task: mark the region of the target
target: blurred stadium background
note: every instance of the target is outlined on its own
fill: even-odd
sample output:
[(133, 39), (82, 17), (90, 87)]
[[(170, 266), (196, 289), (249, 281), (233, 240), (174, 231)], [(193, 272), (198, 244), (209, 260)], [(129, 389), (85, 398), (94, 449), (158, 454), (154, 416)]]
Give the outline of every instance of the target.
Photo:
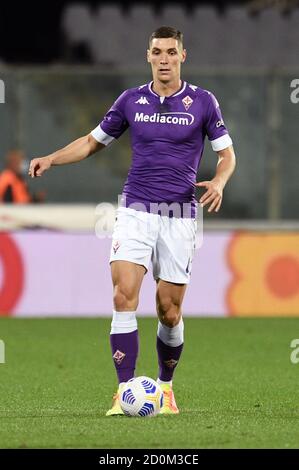
[[(145, 57), (148, 37), (155, 28), (163, 24), (176, 26), (184, 32), (188, 58), (183, 70), (183, 78), (214, 92), (218, 99), (233, 140), (237, 158), (237, 170), (226, 188), (221, 213), (210, 215), (205, 211), (203, 245), (195, 255), (192, 277), (184, 302), (186, 341), (183, 361), (176, 374), (177, 399), (182, 411), (172, 427), (163, 418), (145, 423), (128, 420), (108, 423), (104, 416), (115, 386), (109, 347), (109, 332), (112, 307), (112, 291), (108, 261), (111, 239), (100, 232), (114, 221), (114, 212), (130, 163), (129, 139), (127, 134), (103, 152), (79, 164), (54, 168), (40, 179), (26, 180), (31, 192), (46, 190), (46, 201), (38, 204), (0, 204), (0, 341), (7, 362), (0, 358), (0, 447), (188, 447), (298, 447), (298, 372), (290, 360), (290, 342), (298, 333), (299, 297), (298, 149), (299, 95), (299, 9), (297, 0), (271, 0), (195, 2), (108, 2), (67, 0), (39, 4), (4, 2), (0, 12), (0, 170), (4, 169), (6, 152), (16, 148), (26, 152), (27, 164), (32, 157), (45, 155), (93, 129), (122, 90), (150, 81), (151, 75)], [(139, 313), (142, 352), (138, 365), (138, 373), (155, 377), (156, 367), (154, 348), (156, 330), (154, 281), (148, 272), (141, 291)], [(207, 143), (198, 181), (212, 177), (217, 159)]]
[[(145, 59), (147, 40), (153, 29), (162, 24), (174, 25), (184, 32), (188, 58), (183, 70), (183, 78), (214, 92), (218, 98), (233, 139), (238, 161), (236, 173), (225, 191), (224, 203), (219, 215), (204, 215), (205, 234), (203, 248), (198, 252), (194, 262), (192, 282), (185, 302), (185, 315), (299, 315), (298, 160), (299, 134), (297, 129), (299, 105), (291, 101), (292, 81), (298, 77), (299, 8), (295, 1), (179, 2), (153, 4), (136, 2), (53, 2), (35, 17), (27, 4), (19, 7), (17, 18), (13, 13), (13, 6), (6, 3), (1, 11), (0, 72), (6, 100), (0, 106), (1, 170), (4, 165), (4, 155), (12, 148), (24, 150), (28, 161), (33, 157), (47, 154), (93, 129), (122, 90), (150, 80), (150, 71)], [(95, 227), (105, 214), (111, 217), (111, 209), (95, 207), (104, 202), (116, 204), (130, 164), (129, 136), (125, 136), (102, 153), (78, 165), (54, 168), (41, 179), (27, 182), (32, 191), (46, 190), (46, 204), (22, 205), (0, 204), (0, 311), (2, 315), (109, 315), (111, 310), (111, 287), (107, 260), (110, 239), (94, 237)], [(148, 274), (143, 289), (140, 312), (151, 315), (154, 311), (154, 287)], [(216, 159), (208, 143), (197, 179), (204, 180), (213, 176)], [(63, 267), (57, 276), (57, 258)]]

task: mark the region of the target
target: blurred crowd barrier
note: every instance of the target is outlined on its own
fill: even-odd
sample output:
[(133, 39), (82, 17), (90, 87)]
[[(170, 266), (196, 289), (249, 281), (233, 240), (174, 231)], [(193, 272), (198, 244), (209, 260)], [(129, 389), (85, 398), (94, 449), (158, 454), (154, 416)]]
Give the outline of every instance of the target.
[(95, 228), (98, 218), (105, 216), (103, 225), (114, 222), (114, 216), (115, 210), (112, 204), (103, 204), (104, 211), (97, 211), (97, 206), (90, 204), (56, 204), (38, 205), (28, 204), (24, 205), (16, 204), (0, 204), (0, 231), (8, 231), (35, 229), (40, 229), (58, 231), (68, 231), (85, 232), (83, 231), (93, 232)]
[[(298, 180), (299, 160), (297, 156), (299, 145), (298, 120), (299, 104), (291, 101), (292, 89), (290, 85), (294, 78), (299, 77), (299, 71), (263, 69), (254, 71), (247, 68), (236, 70), (225, 69), (191, 68), (186, 65), (183, 70), (183, 78), (191, 83), (212, 91), (217, 97), (234, 143), (237, 159), (237, 169), (226, 189), (222, 208), (217, 217), (223, 219), (298, 219)], [(4, 164), (4, 154), (13, 147), (25, 151), (28, 162), (32, 157), (45, 155), (88, 133), (96, 127), (119, 94), (125, 89), (149, 82), (151, 72), (126, 70), (121, 73), (109, 70), (101, 71), (96, 68), (80, 67), (23, 68), (0, 68), (1, 77), (5, 84), (6, 101), (0, 107), (0, 140), (1, 144), (0, 171)], [(96, 203), (103, 201), (115, 203), (121, 193), (131, 161), (129, 133), (127, 131), (119, 140), (100, 153), (78, 164), (53, 168), (41, 178), (27, 181), (32, 192), (45, 189), (48, 203)], [(216, 156), (207, 140), (197, 181), (213, 177), (217, 161)]]
[[(24, 206), (21, 213), (13, 207), (4, 214), (1, 206), (0, 231), (0, 315), (29, 317), (34, 316), (110, 316), (112, 311), (112, 287), (109, 264), (112, 231), (115, 214), (113, 205), (110, 213), (106, 210), (106, 217), (100, 216), (101, 223), (99, 228), (99, 207), (93, 206), (73, 208), (64, 206), (63, 212), (59, 206), (34, 208)], [(299, 223), (236, 222), (205, 222), (202, 242), (195, 251), (191, 280), (184, 303), (184, 314), (192, 316), (299, 316)], [(150, 269), (143, 282), (138, 310), (141, 315), (155, 315), (155, 283)]]
[(299, 41), (299, 9), (296, 8), (288, 14), (283, 14), (276, 8), (267, 8), (256, 14), (252, 14), (246, 6), (230, 6), (221, 12), (212, 6), (198, 4), (188, 9), (181, 5), (163, 5), (157, 12), (151, 5), (135, 4), (124, 11), (120, 5), (100, 5), (94, 8), (82, 3), (67, 6), (64, 11), (61, 26), (66, 42), (65, 56), (71, 61), (82, 60), (117, 69), (128, 66), (140, 66), (146, 51), (148, 38), (154, 30), (163, 25), (173, 26), (181, 30), (184, 34), (185, 46), (188, 51), (191, 63), (195, 66), (220, 65), (227, 66), (293, 66), (298, 64), (297, 45)]

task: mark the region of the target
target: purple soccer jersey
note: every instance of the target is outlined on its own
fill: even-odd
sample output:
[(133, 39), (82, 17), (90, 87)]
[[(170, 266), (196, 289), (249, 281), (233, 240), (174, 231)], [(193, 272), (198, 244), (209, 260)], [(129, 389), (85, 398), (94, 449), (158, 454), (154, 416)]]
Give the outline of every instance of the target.
[(132, 163), (123, 190), (123, 200), (126, 207), (154, 212), (153, 207), (159, 204), (165, 203), (169, 205), (176, 202), (182, 210), (180, 216), (195, 217), (196, 210), (195, 187), (197, 173), (203, 152), (205, 137), (208, 136), (214, 151), (219, 151), (231, 145), (232, 141), (224, 124), (218, 102), (212, 93), (201, 88), (182, 81), (180, 90), (168, 97), (161, 97), (152, 90), (152, 82), (136, 88), (129, 89), (122, 93), (107, 113), (102, 121), (91, 133), (96, 140), (106, 145), (120, 137), (128, 127), (130, 132), (132, 151)]

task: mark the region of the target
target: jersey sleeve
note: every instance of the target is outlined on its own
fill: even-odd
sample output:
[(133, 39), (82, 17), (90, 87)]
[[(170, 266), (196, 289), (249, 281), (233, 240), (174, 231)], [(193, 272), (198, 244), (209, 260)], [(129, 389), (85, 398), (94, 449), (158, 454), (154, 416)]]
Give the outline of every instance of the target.
[(214, 151), (219, 151), (224, 149), (232, 145), (232, 141), (230, 137), (227, 129), (224, 123), (218, 101), (215, 97), (211, 92), (206, 92), (208, 93), (206, 114), (205, 129)]
[(107, 146), (115, 139), (119, 138), (125, 131), (129, 125), (126, 119), (125, 114), (125, 108), (128, 95), (128, 90), (121, 94), (108, 111), (101, 122), (95, 129), (91, 131), (91, 135), (99, 142)]

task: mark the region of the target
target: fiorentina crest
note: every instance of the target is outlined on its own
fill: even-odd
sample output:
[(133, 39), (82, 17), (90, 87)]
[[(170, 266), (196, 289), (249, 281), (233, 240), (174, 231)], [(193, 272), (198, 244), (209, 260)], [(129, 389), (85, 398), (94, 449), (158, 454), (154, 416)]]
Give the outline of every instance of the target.
[(188, 108), (189, 109), (193, 102), (193, 101), (188, 95), (182, 99), (182, 101), (187, 112)]
[(173, 368), (177, 365), (178, 361), (173, 359), (168, 360), (164, 361), (164, 362), (166, 365), (168, 367), (172, 369)]
[(119, 365), (123, 360), (125, 358), (126, 354), (118, 350), (114, 353), (113, 357), (114, 361)]

